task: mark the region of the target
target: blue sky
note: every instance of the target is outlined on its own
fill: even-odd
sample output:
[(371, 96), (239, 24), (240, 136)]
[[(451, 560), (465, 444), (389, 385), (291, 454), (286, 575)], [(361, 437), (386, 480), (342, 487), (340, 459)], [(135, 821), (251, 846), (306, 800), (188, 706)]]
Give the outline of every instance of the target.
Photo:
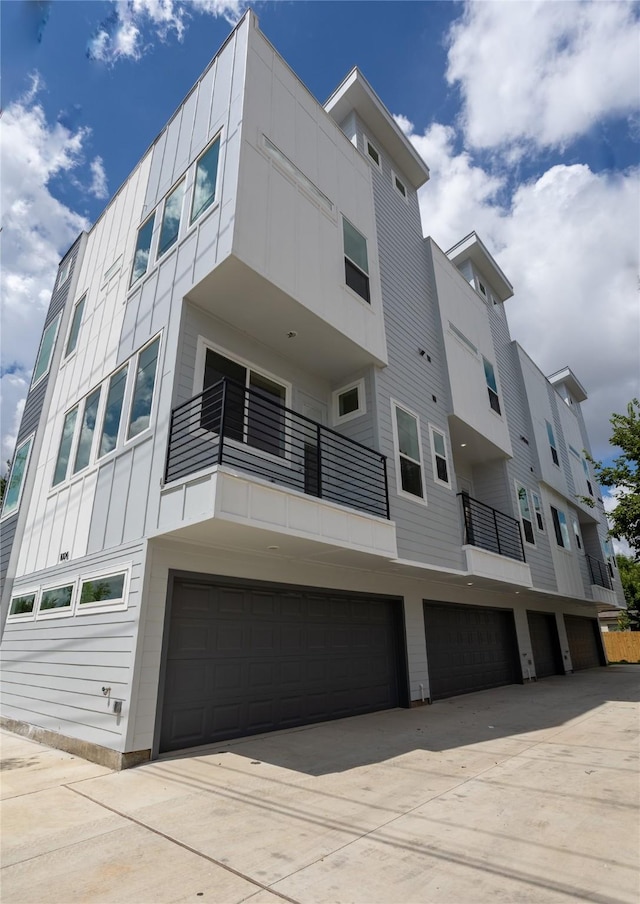
[[(569, 364), (589, 392), (585, 412), (597, 457), (608, 457), (609, 416), (640, 392), (640, 318), (637, 291), (640, 204), (638, 162), (640, 134), (638, 38), (639, 4), (619, 2), (461, 3), (419, 2), (253, 2), (263, 32), (319, 100), (324, 101), (355, 63), (359, 66), (431, 167), (431, 179), (420, 195), (424, 229), (445, 249), (476, 228), (515, 286), (515, 297), (506, 304), (513, 335), (548, 374)], [(93, 222), (193, 84), (247, 5), (235, 0), (134, 0), (130, 2), (16, 2), (2, 4), (3, 131), (2, 372), (2, 461), (10, 456), (58, 261), (78, 232)]]

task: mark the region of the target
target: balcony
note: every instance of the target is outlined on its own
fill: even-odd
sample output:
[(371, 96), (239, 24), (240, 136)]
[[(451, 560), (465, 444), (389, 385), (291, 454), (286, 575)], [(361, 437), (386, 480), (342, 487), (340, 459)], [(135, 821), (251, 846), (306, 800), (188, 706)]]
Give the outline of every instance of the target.
[(519, 521), (471, 497), (465, 493), (460, 493), (464, 523), (464, 550), (466, 555), (467, 569), (470, 574), (520, 586), (532, 587), (530, 568), (526, 563)]
[(607, 564), (587, 554), (585, 557), (588, 565), (592, 585), (601, 587), (609, 590), (613, 589), (610, 575)]

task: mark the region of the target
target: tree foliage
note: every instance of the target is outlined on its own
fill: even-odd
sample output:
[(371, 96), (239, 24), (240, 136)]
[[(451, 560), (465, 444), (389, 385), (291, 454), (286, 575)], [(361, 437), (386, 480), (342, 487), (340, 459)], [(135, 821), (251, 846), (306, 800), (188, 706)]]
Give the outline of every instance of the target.
[(613, 428), (609, 443), (622, 449), (622, 454), (613, 459), (613, 463), (607, 467), (597, 461), (593, 463), (599, 485), (618, 489), (617, 506), (608, 514), (611, 525), (610, 533), (617, 539), (624, 539), (635, 552), (640, 556), (640, 402), (634, 398), (628, 405), (626, 414), (613, 414), (610, 420)]
[(618, 623), (620, 630), (640, 631), (640, 562), (626, 556), (618, 555), (616, 559), (627, 605), (627, 610), (620, 613), (618, 617)]

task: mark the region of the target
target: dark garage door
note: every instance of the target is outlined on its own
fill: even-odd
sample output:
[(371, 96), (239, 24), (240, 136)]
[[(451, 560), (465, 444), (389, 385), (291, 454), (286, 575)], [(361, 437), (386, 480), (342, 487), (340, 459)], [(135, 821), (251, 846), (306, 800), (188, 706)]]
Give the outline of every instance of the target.
[(559, 674), (564, 674), (555, 614), (551, 613), (528, 611), (527, 616), (537, 679)]
[(598, 667), (605, 664), (601, 651), (600, 644), (600, 632), (597, 620), (586, 617), (565, 615), (564, 617), (570, 654), (574, 671)]
[(401, 601), (269, 585), (224, 585), (175, 578), (173, 587), (160, 745), (163, 752), (266, 731), (385, 709), (405, 703), (406, 678), (402, 678)]
[(424, 614), (431, 699), (439, 699), (521, 681), (514, 621), (512, 610), (434, 603), (424, 600)]

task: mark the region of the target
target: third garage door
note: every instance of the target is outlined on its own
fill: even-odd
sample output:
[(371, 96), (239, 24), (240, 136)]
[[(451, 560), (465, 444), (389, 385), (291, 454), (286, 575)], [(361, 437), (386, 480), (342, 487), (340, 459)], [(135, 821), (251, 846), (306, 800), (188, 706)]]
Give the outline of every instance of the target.
[(439, 699), (521, 681), (514, 621), (512, 610), (438, 603), (424, 601), (424, 615), (431, 699)]
[(229, 584), (175, 577), (173, 586), (160, 745), (161, 752), (212, 743), (225, 739), (394, 707), (406, 702), (406, 682), (402, 649), (401, 601), (274, 585)]
[(600, 631), (597, 620), (586, 617), (565, 615), (564, 618), (570, 654), (574, 671), (598, 667), (605, 664), (600, 648)]

